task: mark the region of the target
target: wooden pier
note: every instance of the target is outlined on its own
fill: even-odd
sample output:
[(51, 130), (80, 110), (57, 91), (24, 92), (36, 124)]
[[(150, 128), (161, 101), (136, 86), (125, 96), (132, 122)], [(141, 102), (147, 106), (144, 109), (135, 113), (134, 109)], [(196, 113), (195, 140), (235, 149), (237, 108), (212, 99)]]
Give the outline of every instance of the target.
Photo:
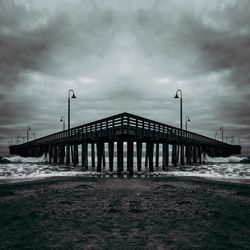
[[(17, 154), (25, 157), (32, 156), (37, 157), (46, 154), (50, 163), (72, 165), (76, 166), (79, 162), (79, 151), (81, 154), (81, 162), (83, 171), (92, 170), (99, 172), (105, 171), (110, 173), (114, 173), (120, 176), (125, 172), (132, 177), (134, 171), (140, 173), (144, 169), (150, 172), (158, 170), (167, 171), (171, 162), (176, 167), (178, 163), (182, 166), (195, 163), (202, 163), (202, 155), (207, 155), (213, 157), (226, 157), (232, 155), (241, 153), (241, 146), (224, 143), (220, 141), (175, 127), (128, 113), (122, 113), (110, 117), (89, 123), (37, 139), (23, 144), (10, 146), (9, 148), (10, 154)], [(117, 166), (116, 171), (114, 171), (114, 162), (117, 162)], [(90, 155), (91, 161), (87, 161)], [(106, 164), (107, 157), (109, 164)], [(136, 162), (133, 161), (136, 157)]]

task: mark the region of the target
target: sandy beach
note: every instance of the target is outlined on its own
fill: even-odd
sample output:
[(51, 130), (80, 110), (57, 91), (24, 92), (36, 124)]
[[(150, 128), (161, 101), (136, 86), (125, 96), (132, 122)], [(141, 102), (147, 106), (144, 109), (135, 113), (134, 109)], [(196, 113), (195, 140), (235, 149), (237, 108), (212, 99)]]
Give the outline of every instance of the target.
[(5, 184), (0, 185), (0, 249), (250, 249), (250, 185), (218, 182), (189, 177), (139, 178), (125, 179), (70, 177), (61, 177), (29, 182)]

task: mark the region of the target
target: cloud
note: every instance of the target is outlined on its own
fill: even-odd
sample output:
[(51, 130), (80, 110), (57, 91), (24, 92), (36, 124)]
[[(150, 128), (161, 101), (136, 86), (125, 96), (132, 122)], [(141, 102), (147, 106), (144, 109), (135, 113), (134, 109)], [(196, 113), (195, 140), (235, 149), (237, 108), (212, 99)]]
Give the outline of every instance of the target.
[[(67, 93), (69, 89), (74, 89), (78, 98), (72, 102), (72, 124), (77, 125), (113, 114), (126, 111), (179, 126), (179, 104), (173, 97), (177, 89), (183, 89), (184, 114), (191, 117), (190, 129), (213, 137), (216, 129), (223, 124), (234, 133), (250, 139), (250, 135), (246, 127), (249, 123), (249, 67), (250, 55), (249, 2), (244, 0), (200, 1), (192, 0), (187, 2), (182, 0), (136, 1), (77, 1), (57, 0), (33, 1), (29, 0), (7, 1), (1, 0), (0, 5), (0, 104), (2, 108), (1, 115), (0, 136), (8, 138), (24, 130), (28, 125), (37, 130), (37, 134), (44, 135), (61, 129), (60, 117), (67, 114)], [(244, 126), (237, 129), (238, 124)]]

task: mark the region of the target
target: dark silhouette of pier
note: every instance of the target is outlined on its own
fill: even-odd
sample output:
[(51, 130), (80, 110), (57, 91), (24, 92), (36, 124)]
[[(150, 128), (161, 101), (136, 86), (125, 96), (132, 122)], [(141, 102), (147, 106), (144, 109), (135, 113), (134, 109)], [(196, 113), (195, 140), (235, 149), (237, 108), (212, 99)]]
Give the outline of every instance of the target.
[[(133, 175), (134, 167), (134, 156), (136, 156), (136, 171), (141, 173), (143, 161), (141, 157), (145, 157), (145, 167), (149, 172), (153, 172), (161, 167), (162, 172), (168, 170), (170, 163), (170, 151), (171, 153), (171, 163), (175, 166), (196, 163), (202, 163), (202, 155), (207, 155), (213, 157), (226, 157), (232, 155), (241, 153), (241, 146), (224, 143), (220, 141), (175, 127), (128, 113), (123, 113), (99, 120), (46, 136), (23, 144), (10, 146), (10, 154), (17, 154), (25, 157), (32, 156), (37, 157), (44, 154), (48, 155), (49, 162), (70, 165), (72, 162), (75, 167), (79, 162), (79, 144), (81, 147), (82, 169), (87, 170), (91, 169), (101, 173), (103, 170), (114, 173), (114, 158), (117, 157), (117, 173), (119, 177), (125, 170), (129, 175)], [(107, 167), (105, 160), (107, 151), (109, 162)], [(89, 152), (91, 156), (91, 166), (89, 166), (88, 157)], [(105, 144), (108, 145), (108, 151), (105, 150)], [(125, 165), (124, 157), (127, 157), (126, 166)], [(145, 152), (143, 152), (143, 145), (145, 145)], [(162, 155), (162, 162), (160, 162), (160, 155)], [(126, 144), (126, 153), (125, 149)]]

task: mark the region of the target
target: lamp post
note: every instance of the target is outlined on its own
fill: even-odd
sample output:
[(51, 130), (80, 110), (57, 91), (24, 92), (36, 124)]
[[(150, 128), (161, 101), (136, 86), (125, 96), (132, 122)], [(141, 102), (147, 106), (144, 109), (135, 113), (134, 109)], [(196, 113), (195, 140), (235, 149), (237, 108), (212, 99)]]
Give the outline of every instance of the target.
[(29, 140), (29, 132), (31, 129), (28, 125), (27, 130), (27, 143)]
[(72, 93), (71, 99), (72, 97), (73, 99), (76, 98), (74, 91), (75, 90), (70, 89), (68, 92), (68, 133), (70, 129), (70, 93)]
[(240, 137), (238, 135), (238, 142), (240, 146)]
[(220, 127), (222, 138), (222, 142), (224, 142), (224, 134), (223, 136), (224, 131), (223, 126)]
[[(180, 98), (180, 122), (181, 136), (182, 134), (182, 90), (178, 89), (176, 92), (176, 94), (174, 98), (178, 99), (179, 98)], [(180, 97), (179, 97), (178, 92), (180, 92)]]
[(60, 120), (60, 122), (63, 122), (63, 131), (65, 131), (65, 117), (63, 115)]
[(216, 131), (215, 133), (215, 141), (217, 138), (218, 133)]
[[(75, 98), (76, 98), (74, 91), (75, 90), (70, 89), (68, 92), (68, 134), (67, 132), (68, 136), (68, 140), (69, 140), (70, 134), (70, 98)], [(66, 148), (67, 150), (66, 165), (69, 165), (70, 163), (70, 148), (68, 143)], [(72, 92), (72, 96), (70, 97), (70, 95)]]
[(233, 146), (234, 144), (234, 135), (231, 136), (232, 142)]
[[(173, 97), (177, 99), (180, 98), (180, 121), (181, 137), (181, 154), (180, 161), (182, 166), (184, 166), (184, 146), (182, 142), (183, 131), (182, 128), (182, 90), (178, 89), (176, 92), (176, 95)], [(180, 93), (180, 97), (178, 96), (178, 92)], [(178, 152), (177, 157), (179, 157), (178, 154), (179, 154)]]
[(187, 132), (187, 126), (188, 122), (190, 122), (191, 121), (189, 116), (186, 116), (186, 121), (185, 128)]

